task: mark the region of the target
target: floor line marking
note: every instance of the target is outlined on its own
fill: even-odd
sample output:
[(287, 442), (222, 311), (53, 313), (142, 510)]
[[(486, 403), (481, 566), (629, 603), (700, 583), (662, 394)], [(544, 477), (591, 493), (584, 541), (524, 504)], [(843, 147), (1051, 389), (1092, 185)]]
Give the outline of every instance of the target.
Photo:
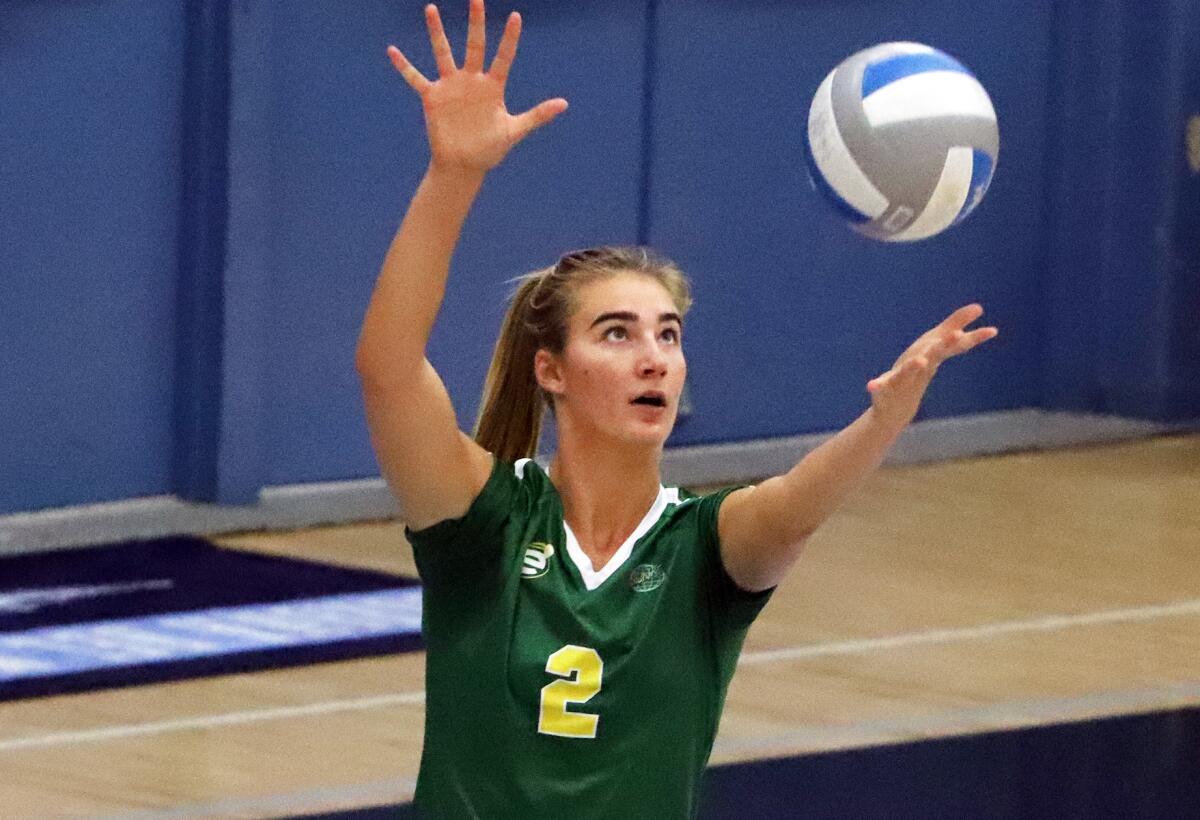
[(962, 628), (933, 630), (885, 637), (811, 644), (771, 650), (744, 652), (739, 660), (739, 666), (843, 655), (853, 655), (913, 646), (951, 643), (1023, 633), (1057, 631), (1081, 627), (1127, 623), (1190, 615), (1200, 614), (1200, 599), (1190, 599), (1173, 603), (1069, 615), (1059, 615), (994, 623)]
[(193, 730), (299, 717), (305, 717), (423, 703), (425, 698), (424, 690), (389, 695), (314, 703), (301, 706), (233, 712), (135, 724), (118, 725), (82, 731), (49, 733), (44, 735), (0, 741), (0, 752), (52, 746), (76, 744), (167, 733), (177, 731)]
[(395, 778), (350, 786), (302, 790), (259, 797), (227, 798), (205, 803), (193, 803), (165, 809), (137, 810), (121, 814), (105, 815), (97, 820), (181, 820), (198, 818), (265, 816), (278, 817), (300, 813), (307, 815), (317, 811), (322, 813), (348, 811), (369, 806), (412, 802), (416, 781), (412, 778)]
[(718, 737), (713, 754), (739, 756), (755, 753), (786, 757), (860, 748), (904, 744), (920, 740), (939, 739), (1057, 724), (1066, 724), (1146, 714), (1189, 707), (1200, 703), (1200, 680), (1129, 690), (1095, 692), (1077, 696), (1004, 701), (923, 714), (876, 718), (848, 724), (796, 724), (783, 727), (783, 731), (739, 737)]
[[(1012, 730), (1051, 723), (1059, 724), (1144, 714), (1168, 708), (1181, 708), (1200, 701), (1200, 681), (1094, 694), (1084, 696), (1011, 701), (912, 716), (871, 720), (842, 726), (795, 725), (780, 732), (743, 737), (718, 737), (713, 754), (734, 758), (710, 764), (718, 767), (743, 763), (909, 743), (919, 740), (941, 740), (992, 731)], [(346, 811), (367, 806), (411, 802), (416, 781), (408, 777), (344, 787), (295, 791), (261, 797), (229, 798), (207, 803), (194, 803), (168, 809), (141, 811), (107, 816), (102, 820), (176, 820), (265, 813), (274, 816), (296, 811)]]
[[(1091, 626), (1125, 623), (1200, 614), (1200, 598), (1167, 604), (1002, 622), (971, 627), (910, 633), (880, 638), (810, 644), (787, 648), (742, 653), (738, 666), (844, 655), (854, 655), (913, 646), (953, 643), (1027, 632), (1044, 632)], [(423, 703), (426, 693), (421, 690), (366, 698), (320, 702), (299, 706), (234, 712), (136, 724), (118, 725), (88, 730), (54, 733), (0, 741), (0, 752), (95, 742), (274, 720), (305, 717)]]

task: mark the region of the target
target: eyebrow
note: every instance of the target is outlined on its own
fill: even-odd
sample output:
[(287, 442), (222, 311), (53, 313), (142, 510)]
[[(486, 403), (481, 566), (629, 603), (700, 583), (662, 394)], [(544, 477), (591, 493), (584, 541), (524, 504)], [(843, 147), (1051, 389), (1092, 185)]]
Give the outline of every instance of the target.
[[(618, 320), (632, 322), (636, 323), (639, 319), (636, 313), (626, 311), (614, 311), (603, 313), (594, 320), (590, 326), (589, 329), (605, 321), (612, 320)], [(658, 318), (660, 323), (672, 321), (677, 323), (682, 327), (682, 320), (679, 314), (673, 312), (661, 313)]]

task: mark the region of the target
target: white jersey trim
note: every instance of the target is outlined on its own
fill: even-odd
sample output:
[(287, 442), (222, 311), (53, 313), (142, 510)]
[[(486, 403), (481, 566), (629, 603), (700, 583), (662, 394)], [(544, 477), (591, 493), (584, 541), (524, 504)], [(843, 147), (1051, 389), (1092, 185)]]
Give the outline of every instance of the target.
[(640, 523), (613, 555), (605, 566), (598, 570), (594, 568), (591, 561), (580, 546), (577, 538), (564, 519), (563, 523), (566, 541), (566, 552), (579, 571), (587, 590), (594, 590), (613, 574), (628, 560), (637, 541), (657, 522), (669, 505), (678, 505), (680, 501), (678, 487), (666, 488), (660, 485), (658, 496)]

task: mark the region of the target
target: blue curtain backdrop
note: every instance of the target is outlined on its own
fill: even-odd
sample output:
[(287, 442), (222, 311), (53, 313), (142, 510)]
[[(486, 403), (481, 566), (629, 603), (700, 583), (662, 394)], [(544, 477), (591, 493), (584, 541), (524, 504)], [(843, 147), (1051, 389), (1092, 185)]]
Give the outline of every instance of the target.
[[(1003, 336), (938, 379), (923, 410), (925, 419), (1036, 406), (1168, 420), (1200, 416), (1196, 380), (1200, 302), (1200, 185), (1184, 159), (1185, 122), (1200, 110), (1200, 7), (1186, 0), (1008, 0), (964, 6), (954, 0), (820, 3), (783, 0), (563, 3), (533, 0), (522, 5), (527, 27), (509, 91), (514, 110), (562, 94), (571, 111), (525, 143), (492, 175), (466, 228), (430, 353), (469, 427), (509, 286), (506, 280), (584, 244), (648, 242), (678, 260), (695, 280), (697, 303), (687, 333), (693, 414), (679, 425), (673, 444), (725, 442), (830, 430), (849, 422), (866, 403), (863, 385), (924, 328), (961, 302), (982, 300)], [(432, 73), (420, 3), (222, 2), (211, 0), (72, 2), (18, 0), (5, 4), (0, 26), (0, 268), (7, 284), (0, 320), (0, 514), (161, 494), (228, 503), (251, 503), (262, 486), (376, 476), (352, 362), (358, 327), (380, 260), (428, 159), (419, 104), (384, 56), (394, 42)], [(1001, 159), (986, 201), (966, 223), (935, 239), (902, 247), (870, 242), (847, 230), (807, 186), (800, 139), (812, 91), (842, 57), (873, 43), (899, 39), (924, 41), (959, 57), (989, 89), (1001, 123)], [(466, 4), (443, 4), (451, 39), (462, 47)], [(508, 7), (491, 4), (493, 43)]]

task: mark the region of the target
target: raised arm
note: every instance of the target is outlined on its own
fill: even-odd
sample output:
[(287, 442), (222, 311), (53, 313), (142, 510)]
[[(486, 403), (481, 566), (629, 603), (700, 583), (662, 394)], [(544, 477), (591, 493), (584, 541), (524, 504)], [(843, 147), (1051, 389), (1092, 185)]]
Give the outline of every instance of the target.
[(902, 431), (913, 419), (926, 390), (939, 366), (947, 359), (966, 352), (997, 335), (996, 327), (965, 329), (984, 313), (980, 305), (969, 305), (959, 309), (915, 341), (887, 372), (867, 383), (873, 404), (857, 420), (807, 455), (787, 473), (730, 494), (721, 507), (718, 524), (724, 567), (740, 587), (752, 591), (777, 586), (797, 559), (807, 538), (881, 462)]
[(424, 353), (443, 298), (451, 260), (467, 215), (487, 173), (525, 136), (566, 109), (566, 100), (551, 99), (520, 115), (509, 114), (504, 103), (505, 87), (520, 35), (521, 17), (515, 12), (509, 17), (491, 69), (484, 71), (485, 33), (483, 0), (471, 0), (465, 60), (457, 67), (436, 6), (426, 6), (425, 15), (439, 76), (431, 83), (393, 45), (387, 49), (391, 62), (422, 101), (431, 155), (428, 169), (388, 250), (362, 324), (356, 358), (373, 446), (382, 472), (401, 503), (405, 519), (414, 530), (463, 514), (485, 483), (491, 466), (491, 457), (459, 429), (447, 391)]

